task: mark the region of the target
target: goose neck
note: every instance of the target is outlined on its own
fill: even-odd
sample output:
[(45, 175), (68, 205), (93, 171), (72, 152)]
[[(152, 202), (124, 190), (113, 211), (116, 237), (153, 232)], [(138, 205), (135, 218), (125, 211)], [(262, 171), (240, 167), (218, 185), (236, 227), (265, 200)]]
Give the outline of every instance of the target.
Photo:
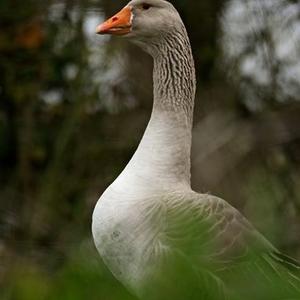
[[(121, 175), (119, 180), (124, 180), (127, 187), (132, 183), (135, 187), (148, 192), (150, 188), (156, 191), (163, 190), (190, 189), (190, 167), (191, 135), (195, 90), (196, 85), (194, 63), (191, 49), (188, 37), (185, 29), (182, 23), (182, 27), (155, 42), (150, 45), (143, 44), (143, 48), (153, 56), (154, 62), (153, 78), (154, 88), (154, 101), (152, 115), (146, 130), (138, 148), (131, 161)], [(138, 194), (142, 194), (141, 190)]]
[(192, 121), (196, 84), (194, 63), (190, 43), (185, 29), (183, 26), (180, 30), (176, 30), (171, 34), (160, 40), (156, 47), (156, 51), (152, 53), (154, 60), (153, 82), (154, 84), (154, 110), (164, 110), (177, 112), (184, 111), (192, 124)]

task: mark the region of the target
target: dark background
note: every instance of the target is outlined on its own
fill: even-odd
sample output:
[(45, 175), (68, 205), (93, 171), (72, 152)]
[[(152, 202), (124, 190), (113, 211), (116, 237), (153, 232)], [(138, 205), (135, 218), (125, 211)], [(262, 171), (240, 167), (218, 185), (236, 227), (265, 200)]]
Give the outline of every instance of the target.
[[(93, 245), (90, 228), (92, 211), (98, 198), (125, 166), (136, 148), (150, 115), (152, 102), (152, 63), (150, 58), (124, 39), (95, 36), (95, 27), (105, 18), (118, 11), (127, 2), (106, 0), (23, 1), (1, 0), (0, 8), (0, 299), (32, 300), (49, 299), (133, 299), (113, 278), (103, 265)], [(281, 250), (296, 258), (300, 258), (300, 53), (300, 7), (298, 1), (286, 0), (191, 0), (174, 2), (186, 24), (191, 40), (196, 63), (198, 84), (194, 123), (192, 168), (193, 188), (200, 192), (210, 192), (223, 198), (241, 210), (261, 232)]]

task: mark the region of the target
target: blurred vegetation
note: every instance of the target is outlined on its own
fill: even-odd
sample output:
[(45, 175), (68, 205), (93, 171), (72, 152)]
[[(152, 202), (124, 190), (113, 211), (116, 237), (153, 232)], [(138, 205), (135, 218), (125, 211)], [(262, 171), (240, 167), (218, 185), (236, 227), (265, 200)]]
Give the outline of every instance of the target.
[[(0, 299), (10, 300), (61, 299), (133, 299), (104, 267), (93, 246), (90, 228), (92, 211), (97, 199), (125, 166), (137, 145), (150, 115), (152, 94), (151, 59), (134, 46), (120, 39), (97, 37), (93, 29), (106, 16), (111, 15), (127, 2), (106, 0), (22, 1), (1, 0), (0, 5), (0, 275)], [(191, 39), (197, 68), (198, 92), (196, 101), (193, 155), (193, 186), (197, 191), (210, 192), (224, 198), (242, 211), (269, 240), (282, 250), (296, 258), (300, 258), (300, 91), (300, 14), (298, 1), (286, 0), (261, 1), (173, 0), (187, 26)]]

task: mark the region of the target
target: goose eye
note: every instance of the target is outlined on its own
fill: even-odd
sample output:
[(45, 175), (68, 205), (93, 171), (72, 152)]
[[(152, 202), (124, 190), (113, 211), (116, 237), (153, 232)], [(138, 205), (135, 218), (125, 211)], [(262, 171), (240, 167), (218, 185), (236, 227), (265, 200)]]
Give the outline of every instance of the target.
[(146, 3), (144, 3), (143, 5), (142, 3), (142, 8), (143, 10), (147, 10), (151, 8), (151, 5)]

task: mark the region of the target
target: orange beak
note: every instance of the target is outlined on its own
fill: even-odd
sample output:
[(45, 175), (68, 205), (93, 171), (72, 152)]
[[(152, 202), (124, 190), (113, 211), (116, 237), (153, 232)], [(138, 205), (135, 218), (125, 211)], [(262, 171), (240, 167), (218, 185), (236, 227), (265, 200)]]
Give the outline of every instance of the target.
[(130, 33), (132, 28), (132, 15), (131, 8), (127, 6), (124, 8), (118, 13), (97, 27), (96, 32), (98, 34), (107, 34), (120, 35), (124, 35)]

